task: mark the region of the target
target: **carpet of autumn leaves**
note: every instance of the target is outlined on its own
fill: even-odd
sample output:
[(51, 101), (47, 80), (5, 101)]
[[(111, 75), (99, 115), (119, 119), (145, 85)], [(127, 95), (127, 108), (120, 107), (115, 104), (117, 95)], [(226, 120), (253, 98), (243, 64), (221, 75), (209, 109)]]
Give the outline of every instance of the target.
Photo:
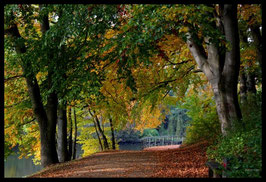
[(184, 146), (178, 149), (169, 150), (163, 151), (157, 151), (157, 157), (159, 161), (159, 166), (156, 170), (153, 176), (154, 177), (186, 178), (207, 178), (208, 176), (208, 169), (205, 164), (207, 161), (206, 150), (208, 146), (208, 142), (206, 141), (202, 141), (202, 142), (195, 144), (187, 146)]
[(101, 152), (76, 160), (53, 165), (29, 177), (31, 178), (53, 177), (60, 178), (66, 178), (70, 177), (81, 178), (91, 178), (125, 177), (158, 178), (204, 178), (208, 177), (208, 169), (205, 164), (207, 160), (206, 154), (206, 150), (208, 146), (208, 142), (201, 142), (196, 144), (186, 146), (182, 146), (179, 148), (169, 146), (162, 150), (163, 147), (157, 147), (161, 149), (152, 148), (154, 150), (131, 151), (111, 151)]

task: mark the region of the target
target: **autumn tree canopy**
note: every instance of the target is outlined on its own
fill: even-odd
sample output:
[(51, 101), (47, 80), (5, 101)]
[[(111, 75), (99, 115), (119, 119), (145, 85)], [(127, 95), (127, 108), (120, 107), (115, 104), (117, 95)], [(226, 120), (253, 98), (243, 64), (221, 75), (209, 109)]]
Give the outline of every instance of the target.
[[(4, 25), (5, 35), (4, 43), (5, 59), (4, 63), (5, 85), (5, 100), (4, 104), (5, 120), (5, 157), (17, 145), (21, 146), (20, 151), (22, 155), (34, 155), (44, 166), (71, 159), (67, 156), (72, 152), (72, 138), (73, 133), (78, 130), (84, 133), (89, 132), (91, 138), (82, 134), (78, 138), (88, 151), (93, 142), (102, 149), (116, 148), (117, 143), (113, 133), (130, 125), (134, 125), (136, 129), (142, 131), (146, 128), (155, 128), (160, 125), (169, 109), (168, 105), (185, 102), (190, 94), (199, 94), (201, 89), (208, 99), (202, 103), (213, 101), (212, 110), (205, 109), (206, 112), (217, 113), (219, 123), (213, 123), (214, 126), (219, 125), (219, 131), (225, 136), (231, 132), (233, 119), (242, 124), (242, 114), (238, 99), (238, 95), (246, 99), (249, 92), (254, 92), (261, 87), (261, 56), (262, 52), (261, 31), (261, 5), (213, 4), (172, 4), (168, 5), (150, 4), (129, 4), (115, 5), (93, 4), (86, 5), (52, 4), (48, 5), (26, 4), (7, 4), (4, 9)], [(89, 131), (86, 125), (94, 125), (93, 131)], [(67, 145), (68, 137), (71, 137), (71, 143)], [(174, 93), (171, 97), (170, 92)]]

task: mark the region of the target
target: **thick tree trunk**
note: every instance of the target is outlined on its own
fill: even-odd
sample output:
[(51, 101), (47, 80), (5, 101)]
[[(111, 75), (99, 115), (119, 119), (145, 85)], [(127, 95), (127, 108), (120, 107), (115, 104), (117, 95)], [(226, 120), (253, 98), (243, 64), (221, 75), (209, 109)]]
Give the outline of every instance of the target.
[(222, 75), (225, 81), (226, 94), (227, 98), (227, 103), (230, 117), (231, 121), (233, 119), (235, 119), (240, 121), (242, 118), (242, 116), (240, 108), (238, 101), (237, 93), (237, 89), (238, 79), (240, 67), (240, 58), (239, 35), (238, 30), (237, 9), (237, 5), (226, 5), (228, 4), (224, 5), (223, 15), (223, 19), (224, 29), (226, 41), (230, 43), (230, 48), (226, 51), (225, 58), (225, 63)]
[[(41, 127), (41, 132), (47, 135), (46, 136), (45, 138), (41, 138), (42, 143), (44, 143), (42, 148), (41, 155), (44, 159), (47, 154), (52, 158), (51, 163), (58, 163), (58, 157), (56, 149), (56, 136), (55, 138), (56, 133), (57, 115), (57, 110), (58, 100), (57, 95), (55, 91), (53, 91), (48, 95), (46, 108), (47, 120), (47, 125)], [(42, 17), (41, 24), (41, 30), (43, 35), (50, 29), (49, 24), (48, 16), (48, 12)], [(48, 84), (48, 89), (52, 89), (52, 83), (53, 71), (51, 71), (49, 64), (48, 66), (48, 78), (47, 76)], [(52, 55), (49, 54), (51, 53), (48, 53), (51, 58), (52, 60)], [(40, 9), (41, 11), (42, 7), (40, 4)], [(42, 163), (46, 163), (45, 161)]]
[(77, 135), (77, 122), (75, 108), (73, 109), (74, 111), (74, 121), (75, 133), (74, 137), (73, 150), (73, 155), (72, 159), (74, 160), (76, 157), (76, 149)]
[(237, 94), (237, 87), (240, 62), (239, 37), (238, 33), (237, 16), (236, 18), (237, 9), (236, 5), (220, 5), (220, 9), (222, 13), (222, 20), (218, 26), (224, 26), (220, 29), (224, 31), (226, 40), (230, 45), (230, 49), (226, 50), (225, 56), (218, 51), (218, 47), (211, 42), (209, 43), (210, 37), (204, 37), (207, 44), (207, 48), (208, 54), (206, 54), (201, 45), (196, 44), (192, 37), (189, 32), (187, 42), (189, 48), (199, 67), (204, 73), (211, 84), (214, 95), (216, 106), (217, 111), (221, 125), (221, 130), (223, 135), (227, 135), (229, 129), (231, 129), (233, 120), (237, 120), (240, 121), (242, 117), (241, 112), (238, 101)]
[(111, 131), (111, 137), (112, 145), (112, 149), (115, 150), (116, 149), (115, 145), (115, 141), (114, 130), (112, 118), (110, 117), (109, 119)]
[(57, 109), (58, 101), (56, 93), (52, 92), (48, 97), (46, 108), (46, 111), (48, 120), (47, 124), (47, 128), (42, 128), (43, 132), (47, 132), (47, 137), (48, 138), (44, 139), (45, 144), (47, 142), (49, 146), (50, 149), (44, 149), (46, 150), (50, 152), (51, 152), (51, 156), (53, 161), (57, 161), (55, 162), (58, 163), (58, 157), (56, 149), (56, 136), (55, 138), (56, 133), (57, 115)]
[(68, 157), (70, 161), (72, 157), (72, 146), (73, 142), (72, 137), (72, 124), (71, 111), (71, 107), (69, 107), (68, 116), (69, 123), (70, 129), (69, 135), (68, 146), (69, 146), (68, 149)]
[(58, 142), (58, 152), (59, 162), (64, 162), (68, 160), (67, 142), (67, 120), (66, 109), (66, 105), (65, 105), (58, 109)]

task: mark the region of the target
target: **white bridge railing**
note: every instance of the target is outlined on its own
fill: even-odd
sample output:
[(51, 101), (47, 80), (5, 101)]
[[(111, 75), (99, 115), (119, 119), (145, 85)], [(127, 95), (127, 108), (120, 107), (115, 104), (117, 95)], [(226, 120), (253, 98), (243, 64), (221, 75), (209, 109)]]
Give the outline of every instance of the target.
[(145, 137), (141, 139), (142, 145), (143, 143), (143, 148), (146, 148), (156, 146), (174, 145), (175, 145), (183, 143), (184, 137), (174, 136), (155, 136), (153, 137)]

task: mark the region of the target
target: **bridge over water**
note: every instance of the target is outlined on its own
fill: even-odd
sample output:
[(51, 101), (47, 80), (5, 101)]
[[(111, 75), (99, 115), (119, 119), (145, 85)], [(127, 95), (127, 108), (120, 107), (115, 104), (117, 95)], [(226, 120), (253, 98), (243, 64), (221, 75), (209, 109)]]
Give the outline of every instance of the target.
[(174, 145), (179, 145), (183, 143), (184, 137), (176, 136), (154, 136), (152, 137), (147, 137), (141, 138), (141, 141), (144, 149), (145, 148), (156, 146)]

